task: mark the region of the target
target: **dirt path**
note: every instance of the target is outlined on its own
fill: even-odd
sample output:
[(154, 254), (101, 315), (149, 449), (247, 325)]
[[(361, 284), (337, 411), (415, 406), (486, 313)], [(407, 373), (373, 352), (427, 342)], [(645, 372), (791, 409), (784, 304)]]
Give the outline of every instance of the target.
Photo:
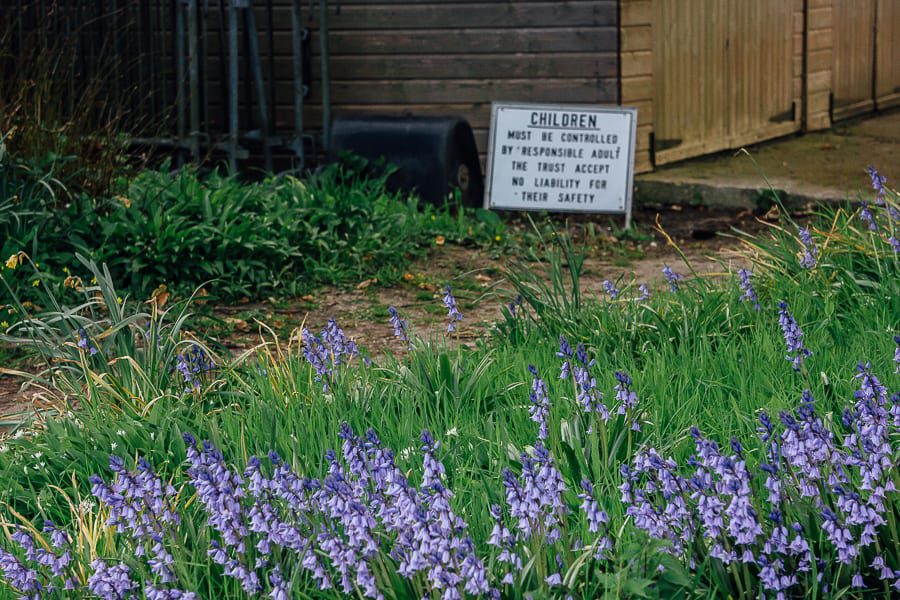
[[(323, 288), (312, 296), (279, 302), (245, 303), (210, 307), (212, 315), (208, 335), (221, 352), (238, 355), (260, 344), (260, 331), (270, 339), (272, 335), (258, 324), (264, 322), (285, 343), (293, 330), (304, 325), (317, 332), (330, 318), (335, 318), (349, 336), (356, 340), (374, 356), (386, 351), (402, 351), (402, 343), (395, 339), (387, 321), (387, 307), (395, 306), (417, 334), (426, 337), (442, 332), (446, 325), (446, 310), (441, 304), (443, 286), (451, 284), (465, 318), (459, 329), (462, 343), (472, 342), (483, 334), (486, 326), (502, 317), (501, 307), (513, 299), (512, 287), (503, 279), (503, 268), (518, 256), (496, 250), (447, 245), (434, 248), (427, 259), (414, 264), (401, 280), (386, 285), (364, 281), (355, 289)], [(603, 279), (644, 282), (657, 289), (663, 285), (662, 268), (667, 264), (677, 271), (688, 273), (687, 269), (662, 235), (651, 229), (658, 210), (646, 208), (634, 215), (645, 235), (638, 241), (618, 241), (601, 218), (574, 218), (568, 228), (588, 250), (581, 287), (586, 295), (601, 294)], [(734, 260), (737, 241), (719, 234), (728, 234), (733, 226), (745, 231), (759, 231), (765, 228), (752, 214), (729, 211), (713, 211), (700, 207), (660, 207), (662, 225), (682, 249), (698, 273), (709, 274), (723, 271), (720, 261)], [(19, 394), (20, 381), (0, 374), (0, 416), (31, 409), (30, 403)]]
[[(412, 266), (402, 279), (388, 286), (362, 285), (356, 289), (325, 288), (310, 296), (276, 306), (269, 303), (252, 303), (214, 307), (214, 312), (222, 318), (224, 327), (215, 338), (221, 345), (239, 353), (259, 344), (259, 321), (266, 323), (284, 340), (301, 324), (316, 332), (331, 318), (335, 318), (347, 334), (376, 355), (386, 350), (394, 352), (402, 350), (403, 344), (394, 338), (388, 323), (387, 307), (394, 306), (418, 334), (426, 337), (443, 332), (446, 325), (446, 311), (441, 302), (443, 287), (451, 285), (465, 318), (459, 329), (459, 337), (464, 343), (479, 338), (490, 323), (502, 318), (502, 307), (514, 299), (514, 294), (503, 276), (503, 268), (519, 256), (498, 254), (491, 250), (448, 245), (433, 249), (427, 259)], [(648, 239), (638, 242), (618, 241), (602, 229), (586, 240), (586, 219), (569, 228), (579, 233), (588, 250), (582, 281), (582, 290), (587, 295), (602, 294), (604, 279), (650, 284), (651, 289), (664, 286), (662, 268), (668, 264), (675, 270), (687, 274), (689, 270), (662, 236), (655, 232)], [(679, 207), (665, 212), (662, 221), (667, 232), (684, 252), (696, 271), (703, 275), (723, 272), (722, 260), (726, 265), (736, 259), (737, 241), (719, 234), (730, 234), (732, 226), (747, 231), (760, 231), (765, 228), (752, 214)], [(655, 217), (655, 211), (645, 210), (638, 215), (647, 233)]]

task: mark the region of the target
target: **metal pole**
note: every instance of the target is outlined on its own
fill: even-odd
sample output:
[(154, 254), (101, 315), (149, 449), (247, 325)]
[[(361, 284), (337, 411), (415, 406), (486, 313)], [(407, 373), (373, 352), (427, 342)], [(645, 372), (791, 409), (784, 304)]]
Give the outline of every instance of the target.
[(228, 12), (228, 111), (229, 133), (229, 166), (233, 174), (237, 169), (237, 156), (239, 117), (238, 113), (239, 105), (238, 58), (238, 0), (232, 0)]
[(199, 48), (198, 29), (198, 0), (188, 0), (188, 32), (189, 46), (188, 61), (189, 69), (190, 135), (190, 143), (191, 153), (194, 161), (198, 163), (200, 156), (199, 140), (200, 114)]
[[(186, 69), (185, 60), (184, 25), (184, 5), (190, 0), (177, 0), (175, 8), (175, 44), (176, 66), (176, 87), (177, 109), (177, 131), (179, 142), (179, 146), (183, 148), (186, 135), (186, 118), (185, 95), (184, 91), (185, 83), (185, 73)], [(180, 161), (184, 159), (179, 151), (179, 153)]]
[(257, 96), (257, 105), (259, 114), (261, 138), (264, 156), (265, 170), (272, 171), (272, 160), (268, 137), (270, 132), (268, 112), (266, 98), (266, 91), (262, 72), (254, 10), (252, 3), (248, 2), (248, 7), (245, 11), (247, 25), (249, 61), (255, 84)]
[(208, 71), (209, 65), (208, 22), (209, 4), (209, 0), (203, 0), (203, 6), (200, 16), (200, 27), (199, 31), (200, 41), (200, 69), (202, 97), (202, 108), (200, 118), (206, 139), (209, 140), (209, 75)]
[(327, 153), (330, 143), (331, 114), (330, 97), (329, 53), (328, 42), (327, 11), (327, 0), (319, 0), (319, 30), (321, 73), (322, 101), (323, 141), (323, 147)]
[(305, 165), (305, 158), (303, 138), (303, 113), (304, 101), (303, 68), (303, 36), (304, 30), (301, 15), (302, 0), (292, 0), (292, 31), (293, 75), (294, 117), (294, 132), (293, 149), (300, 161), (299, 168), (303, 169)]

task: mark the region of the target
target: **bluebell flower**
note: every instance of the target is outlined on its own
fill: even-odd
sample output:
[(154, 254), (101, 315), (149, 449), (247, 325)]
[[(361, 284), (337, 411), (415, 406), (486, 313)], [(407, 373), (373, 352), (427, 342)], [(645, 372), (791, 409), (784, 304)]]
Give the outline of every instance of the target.
[(138, 589), (138, 584), (131, 579), (131, 569), (122, 562), (111, 566), (101, 559), (96, 559), (91, 564), (93, 571), (87, 581), (89, 591), (103, 600), (122, 600), (133, 597), (133, 590)]
[(536, 369), (533, 365), (529, 365), (528, 369), (532, 373), (533, 377), (531, 392), (530, 397), (531, 405), (529, 409), (531, 420), (537, 423), (539, 427), (538, 434), (538, 439), (545, 440), (548, 436), (548, 427), (547, 425), (550, 413), (550, 407), (548, 391), (545, 383), (539, 376)]
[(323, 384), (323, 391), (327, 391), (329, 385), (334, 379), (341, 366), (349, 364), (352, 360), (360, 355), (357, 345), (348, 337), (334, 319), (329, 319), (319, 335), (312, 334), (307, 328), (303, 328), (301, 332), (303, 343), (303, 355), (315, 372), (314, 380)]
[(162, 588), (145, 582), (144, 590), (144, 594), (147, 600), (199, 600), (198, 594), (192, 592), (187, 592), (173, 588)]
[(801, 227), (798, 232), (803, 248), (803, 252), (800, 259), (800, 266), (804, 269), (811, 269), (815, 267), (818, 261), (819, 250), (812, 238), (812, 235), (807, 227)]
[(812, 352), (805, 347), (803, 343), (803, 333), (793, 316), (789, 313), (787, 304), (783, 302), (778, 303), (779, 313), (779, 322), (783, 332), (788, 352), (786, 359), (790, 362), (795, 371), (800, 371), (805, 358), (811, 356)]
[(583, 501), (580, 508), (585, 515), (588, 524), (588, 528), (591, 533), (596, 533), (600, 532), (602, 526), (609, 522), (609, 518), (606, 512), (600, 509), (599, 504), (593, 495), (593, 485), (586, 479), (581, 482), (583, 492), (577, 496)]
[(534, 447), (534, 457), (524, 453), (519, 457), (522, 467), (521, 477), (517, 479), (510, 469), (504, 469), (503, 479), (510, 515), (515, 519), (519, 534), (525, 540), (535, 537), (551, 544), (556, 542), (561, 535), (562, 519), (569, 510), (563, 499), (565, 485), (559, 472), (556, 468), (551, 455), (539, 439)]
[(878, 228), (875, 219), (875, 217), (866, 201), (861, 201), (859, 215), (861, 221), (867, 224), (869, 230), (873, 231), (877, 231)]
[(464, 318), (462, 314), (458, 309), (456, 300), (451, 291), (451, 287), (447, 285), (444, 292), (443, 301), (444, 306), (448, 309), (448, 315), (449, 321), (447, 331), (453, 333), (456, 329), (455, 323), (460, 321)]
[(611, 300), (615, 300), (619, 297), (620, 293), (612, 281), (604, 279), (602, 283), (603, 287), (605, 291), (609, 296)]
[(603, 402), (603, 396), (597, 385), (596, 379), (589, 370), (594, 366), (595, 361), (589, 358), (584, 344), (578, 344), (574, 356), (575, 360), (571, 369), (576, 388), (576, 399), (586, 413), (597, 413), (603, 421), (608, 421), (610, 417), (609, 411)]
[(567, 379), (571, 371), (571, 360), (574, 356), (574, 353), (567, 339), (561, 335), (559, 339), (559, 350), (556, 354), (556, 356), (562, 359), (563, 363), (561, 368), (560, 379)]
[(650, 299), (651, 295), (648, 287), (646, 283), (640, 283), (639, 288), (640, 294), (637, 299), (640, 302), (645, 301)]
[(621, 415), (631, 417), (631, 428), (635, 431), (640, 431), (639, 421), (635, 415), (635, 411), (638, 401), (638, 397), (631, 387), (632, 381), (630, 377), (627, 373), (620, 371), (616, 371), (615, 374), (617, 381), (615, 388), (618, 404), (617, 413)]
[(390, 318), (390, 323), (393, 328), (394, 336), (402, 341), (409, 341), (408, 328), (407, 320), (401, 318), (396, 308), (392, 306), (388, 308)]
[(741, 299), (743, 301), (748, 301), (752, 302), (755, 310), (759, 311), (761, 307), (760, 306), (756, 292), (751, 280), (751, 272), (745, 269), (739, 269), (738, 273), (740, 280), (740, 285), (743, 293)]
[(176, 368), (182, 376), (186, 387), (186, 391), (199, 389), (203, 375), (215, 369), (215, 364), (202, 347), (194, 343), (185, 351), (176, 356)]
[(523, 301), (523, 296), (519, 293), (514, 300), (507, 306), (511, 316), (515, 317), (517, 314), (518, 308), (522, 305)]
[(13, 589), (22, 594), (23, 598), (41, 597), (40, 592), (44, 589), (37, 570), (27, 567), (12, 554), (1, 548), (0, 549), (0, 569), (3, 573), (6, 580)]
[(90, 339), (85, 329), (83, 328), (79, 328), (77, 333), (79, 338), (77, 344), (77, 346), (80, 350), (88, 352), (91, 357), (95, 355), (99, 352)]
[(887, 240), (891, 246), (894, 253), (900, 253), (900, 239), (892, 236)]
[(662, 272), (666, 279), (670, 287), (670, 291), (674, 292), (678, 291), (679, 287), (678, 282), (684, 278), (680, 273), (673, 271), (669, 265), (665, 265), (662, 270)]
[(866, 170), (870, 177), (873, 189), (876, 193), (875, 202), (878, 206), (884, 203), (885, 187), (887, 181), (886, 177), (878, 173), (874, 166), (869, 166)]

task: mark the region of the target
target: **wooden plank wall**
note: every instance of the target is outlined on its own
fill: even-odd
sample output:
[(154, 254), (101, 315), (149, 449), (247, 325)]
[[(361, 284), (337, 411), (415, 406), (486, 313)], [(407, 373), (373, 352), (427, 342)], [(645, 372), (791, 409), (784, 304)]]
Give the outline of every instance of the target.
[(635, 169), (638, 173), (652, 170), (651, 147), (654, 116), (652, 62), (653, 9), (651, 0), (620, 0), (620, 50), (621, 104), (638, 108), (638, 120)]
[(652, 56), (654, 160), (660, 164), (729, 148), (735, 148), (799, 130), (802, 111), (803, 51), (803, 0), (758, 0), (754, 2), (736, 2), (728, 0), (652, 0), (653, 29), (665, 31), (665, 35), (652, 35)]
[(875, 99), (878, 110), (900, 104), (900, 0), (878, 0), (876, 11), (876, 60), (875, 83)]
[(873, 94), (875, 47), (874, 32), (876, 0), (834, 0), (834, 18), (837, 25), (834, 31), (833, 40), (834, 63), (833, 72), (833, 116), (835, 120), (845, 118), (872, 110), (874, 106)]
[[(339, 15), (332, 4), (328, 12), (332, 113), (353, 112), (426, 115), (462, 115), (472, 124), (480, 153), (486, 153), (491, 101), (558, 102), (589, 104), (618, 103), (618, 4), (616, 0), (478, 0), (341, 0)], [(291, 48), (290, 0), (275, 0), (274, 25), (274, 112), (277, 131), (292, 129)], [(304, 114), (308, 129), (321, 128), (321, 94), (317, 11), (309, 12), (309, 3), (303, 2), (303, 22), (312, 29), (312, 91)], [(213, 80), (210, 93), (213, 104), (223, 99), (221, 87)], [(266, 36), (259, 36), (265, 67), (269, 45)], [(257, 7), (257, 21), (265, 24), (266, 12)], [(220, 69), (213, 63), (210, 72), (213, 77)], [(217, 51), (213, 42), (210, 55), (214, 61)]]
[(833, 38), (834, 16), (833, 0), (807, 0), (807, 7), (805, 31), (805, 63), (806, 75), (804, 79), (804, 119), (803, 126), (805, 131), (825, 129), (831, 126), (830, 107), (830, 97), (832, 88), (833, 66)]

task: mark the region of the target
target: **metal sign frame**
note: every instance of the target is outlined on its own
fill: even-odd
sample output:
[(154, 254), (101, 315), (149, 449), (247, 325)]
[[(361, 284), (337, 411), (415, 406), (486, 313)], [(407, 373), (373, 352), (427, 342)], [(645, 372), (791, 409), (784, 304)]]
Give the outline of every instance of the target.
[[(625, 214), (625, 228), (630, 228), (631, 222), (632, 200), (634, 181), (636, 134), (638, 113), (637, 108), (612, 105), (591, 105), (557, 104), (510, 102), (492, 102), (485, 180), (484, 208), (496, 210), (527, 211), (538, 211), (568, 213), (601, 214)], [(492, 203), (495, 141), (497, 133), (497, 115), (499, 110), (505, 108), (532, 110), (547, 110), (551, 111), (574, 110), (581, 112), (628, 114), (632, 118), (626, 152), (627, 165), (625, 199), (624, 211), (614, 210), (582, 209), (550, 209), (539, 207), (506, 207)]]

